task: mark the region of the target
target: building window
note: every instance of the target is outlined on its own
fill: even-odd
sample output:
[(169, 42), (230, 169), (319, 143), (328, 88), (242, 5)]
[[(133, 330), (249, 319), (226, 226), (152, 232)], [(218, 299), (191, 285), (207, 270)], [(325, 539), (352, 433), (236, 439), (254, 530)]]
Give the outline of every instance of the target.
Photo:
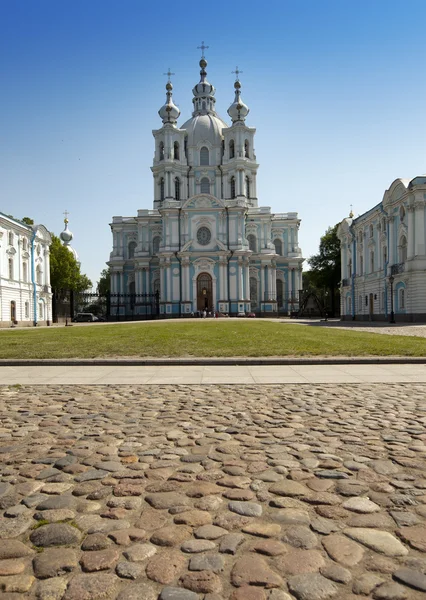
[(399, 250), (399, 262), (405, 262), (407, 258), (407, 240), (405, 236), (402, 236), (400, 241)]
[(363, 238), (363, 234), (361, 230), (358, 235), (358, 240), (360, 244), (362, 244)]
[(248, 158), (250, 157), (249, 152), (249, 142), (246, 138), (244, 145), (244, 147), (245, 157)]
[(207, 246), (210, 243), (211, 239), (211, 233), (209, 228), (204, 226), (203, 226), (198, 229), (197, 234), (197, 240), (199, 244), (203, 246)]
[(25, 313), (25, 318), (28, 319), (29, 317), (29, 303), (27, 300), (25, 303), (25, 307), (24, 311), (25, 309), (24, 315)]
[(42, 284), (42, 274), (41, 267), (38, 265), (36, 269), (36, 283), (40, 285)]
[(16, 320), (16, 303), (15, 301), (11, 301), (10, 304), (10, 320), (13, 322), (17, 321)]
[(385, 233), (386, 233), (386, 220), (384, 217), (382, 220), (382, 232)]
[(24, 283), (27, 283), (28, 279), (28, 266), (27, 262), (24, 261), (22, 267), (23, 267), (22, 272), (23, 276), (22, 276)]
[(383, 247), (383, 268), (385, 268), (387, 261), (387, 246)]
[(164, 178), (161, 178), (160, 181), (159, 186), (160, 184), (160, 200), (163, 201), (164, 201), (165, 195), (165, 187)]
[(42, 320), (44, 319), (44, 309), (43, 302), (39, 302), (39, 319)]
[(235, 157), (235, 147), (234, 140), (230, 140), (229, 145), (229, 158), (231, 159)]
[(180, 158), (180, 151), (179, 144), (176, 140), (174, 143), (174, 158), (175, 160), (179, 160)]
[(363, 261), (363, 257), (361, 254), (360, 259), (360, 274), (362, 277), (364, 269)]
[(348, 297), (347, 298), (347, 314), (351, 314), (352, 312), (352, 300), (350, 296)]
[(370, 225), (369, 228), (369, 234), (370, 238), (373, 238), (374, 232), (373, 225)]
[(14, 263), (13, 258), (9, 258), (8, 261), (8, 272), (9, 278), (10, 280), (14, 279)]
[(359, 295), (358, 302), (358, 312), (362, 313), (363, 311), (362, 295)]
[(348, 277), (351, 278), (352, 276), (352, 259), (349, 259), (348, 266)]
[(246, 177), (246, 197), (249, 198), (251, 197), (250, 182), (249, 177)]
[(257, 240), (255, 235), (251, 234), (250, 233), (247, 237), (247, 239), (249, 243), (249, 248), (252, 252), (256, 253), (257, 251)]
[(180, 181), (178, 177), (176, 177), (174, 181), (175, 189), (175, 200), (179, 201), (180, 199)]
[(133, 241), (128, 244), (128, 257), (129, 259), (133, 259), (134, 258), (135, 250), (137, 245), (136, 242)]
[(375, 269), (374, 268), (374, 252), (372, 249), (370, 252), (370, 272), (373, 273)]
[(400, 211), (400, 221), (403, 222), (404, 222), (405, 216), (406, 212), (405, 214), (405, 209), (403, 205), (401, 205), (400, 209), (399, 213)]
[[(255, 277), (250, 277), (250, 293), (251, 309), (254, 310), (258, 307), (258, 285), (257, 278)], [(278, 280), (277, 283), (278, 285)]]
[(210, 183), (209, 179), (204, 177), (204, 178), (201, 179), (200, 186), (200, 193), (205, 193), (209, 194), (210, 192)]
[(284, 303), (284, 284), (282, 280), (277, 278), (276, 283), (277, 295), (277, 299), (278, 307), (282, 307)]
[(13, 246), (14, 242), (14, 235), (12, 231), (8, 232), (8, 244), (11, 246)]
[(200, 165), (203, 166), (208, 166), (209, 164), (209, 149), (205, 146), (201, 148), (200, 153)]
[(400, 294), (399, 305), (400, 309), (405, 309), (405, 289), (400, 289)]
[(274, 242), (275, 250), (276, 254), (280, 255), (281, 257), (282, 253), (282, 241), (278, 239), (275, 239)]
[(155, 236), (153, 239), (153, 253), (154, 255), (158, 254), (160, 246), (160, 238), (159, 236)]
[(28, 243), (27, 238), (23, 237), (25, 238), (22, 238), (22, 247), (25, 252), (27, 249)]
[(233, 200), (236, 196), (236, 192), (235, 179), (234, 177), (231, 177), (230, 184), (231, 197)]
[(164, 143), (161, 141), (159, 145), (159, 159), (160, 161), (164, 160)]
[(160, 289), (161, 291), (160, 284), (160, 280), (159, 278), (155, 278), (153, 282), (153, 293), (156, 294), (160, 295)]
[(382, 291), (381, 296), (381, 308), (384, 312), (385, 310), (385, 293), (386, 292)]

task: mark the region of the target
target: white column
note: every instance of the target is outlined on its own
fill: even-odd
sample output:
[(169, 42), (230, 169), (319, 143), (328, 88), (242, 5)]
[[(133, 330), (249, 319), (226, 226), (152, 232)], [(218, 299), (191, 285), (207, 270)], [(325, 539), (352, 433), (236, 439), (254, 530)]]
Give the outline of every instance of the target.
[(276, 286), (276, 266), (272, 266), (271, 269), (271, 284), (272, 296), (275, 301), (277, 297)]
[(292, 270), (290, 267), (288, 270), (288, 289), (289, 301), (291, 301), (293, 294), (293, 289), (292, 274)]
[[(389, 266), (393, 265), (396, 261), (395, 262), (394, 249), (394, 227), (393, 223), (394, 221), (394, 217), (388, 217), (389, 237), (388, 259)], [(365, 265), (364, 263), (364, 267), (365, 269)], [(365, 263), (365, 258), (364, 261)]]
[(169, 262), (166, 266), (167, 284), (167, 302), (171, 302), (172, 300), (172, 291), (171, 270), (171, 266)]
[(250, 277), (249, 262), (246, 258), (245, 265), (245, 267), (244, 267), (246, 279), (245, 280), (245, 298), (246, 300), (250, 300)]
[(414, 206), (409, 205), (408, 208), (408, 237), (407, 244), (408, 242), (407, 254), (407, 258), (413, 258), (414, 254), (415, 231), (414, 230)]

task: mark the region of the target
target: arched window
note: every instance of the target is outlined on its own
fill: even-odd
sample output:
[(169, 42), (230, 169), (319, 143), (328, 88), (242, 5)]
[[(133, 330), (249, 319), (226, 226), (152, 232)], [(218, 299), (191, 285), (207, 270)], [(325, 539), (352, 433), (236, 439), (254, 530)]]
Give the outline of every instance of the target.
[(400, 240), (399, 251), (399, 262), (405, 262), (407, 258), (407, 240), (405, 236), (403, 235)]
[(37, 284), (42, 284), (42, 276), (41, 267), (38, 265), (36, 269), (36, 280)]
[(246, 182), (246, 197), (249, 198), (251, 197), (250, 188), (250, 180), (248, 176), (247, 176), (245, 180)]
[(200, 164), (201, 166), (205, 166), (209, 165), (209, 149), (205, 146), (201, 148), (200, 153)]
[(201, 179), (200, 186), (200, 193), (210, 193), (210, 182), (208, 178), (205, 177)]
[(401, 205), (400, 210), (400, 221), (403, 222), (404, 222), (405, 216), (405, 209), (403, 205)]
[(14, 236), (13, 232), (10, 231), (8, 234), (8, 244), (11, 246), (13, 246), (14, 242)]
[(180, 200), (180, 181), (178, 177), (176, 177), (174, 181), (175, 189), (175, 200)]
[(370, 253), (370, 272), (373, 273), (375, 269), (374, 261), (375, 257), (374, 254), (374, 250), (371, 250)]
[(247, 237), (247, 239), (249, 243), (249, 248), (252, 252), (256, 253), (257, 251), (257, 240), (255, 235), (253, 234), (249, 234)]
[(235, 178), (233, 177), (231, 177), (230, 185), (231, 197), (232, 199), (236, 197), (236, 193)]
[(369, 228), (369, 237), (372, 238), (373, 238), (374, 232), (373, 225), (370, 225)]
[(153, 239), (153, 253), (154, 255), (158, 254), (160, 245), (160, 238), (159, 236), (155, 236)]
[(128, 244), (128, 258), (130, 259), (134, 258), (135, 250), (137, 245), (136, 242), (132, 241)]
[(156, 294), (160, 294), (161, 289), (160, 286), (160, 280), (159, 278), (155, 278), (153, 282), (153, 293)]
[(248, 158), (250, 157), (249, 152), (249, 142), (246, 138), (244, 145), (244, 147), (245, 157)]
[(384, 217), (382, 220), (382, 232), (385, 233), (386, 233), (386, 220)]
[(352, 276), (352, 260), (350, 257), (348, 264), (348, 277), (351, 278)]
[(161, 141), (159, 145), (159, 161), (164, 160), (164, 143)]
[(28, 243), (27, 238), (23, 238), (22, 241), (22, 247), (25, 252), (27, 249), (27, 247)]
[(276, 254), (280, 255), (281, 257), (282, 253), (282, 241), (279, 239), (275, 239), (274, 242), (275, 250)]
[(11, 301), (10, 304), (10, 320), (13, 322), (17, 321), (16, 320), (16, 303), (15, 301)]
[(350, 296), (348, 296), (347, 299), (347, 314), (349, 314), (349, 316), (352, 312), (352, 300)]
[(387, 248), (385, 245), (383, 248), (383, 268), (385, 268), (387, 260)]
[(160, 178), (159, 187), (160, 185), (160, 200), (163, 201), (164, 201), (165, 197), (165, 185), (164, 178)]
[(258, 285), (257, 278), (253, 276), (251, 277), (250, 278), (250, 293), (251, 309), (254, 310), (257, 308), (258, 304)]
[(174, 144), (174, 158), (175, 160), (179, 160), (180, 158), (180, 153), (179, 142), (175, 141)]
[(10, 280), (14, 279), (14, 265), (13, 258), (9, 258), (8, 261), (8, 272), (9, 278)]
[(399, 292), (399, 308), (401, 309), (405, 309), (405, 289), (403, 288), (401, 288)]
[(22, 267), (23, 267), (22, 271), (23, 275), (22, 279), (23, 278), (24, 283), (27, 283), (28, 279), (28, 265), (26, 261), (24, 261)]
[(231, 159), (235, 157), (235, 147), (234, 140), (230, 140), (229, 145), (229, 158)]
[(276, 282), (277, 298), (278, 307), (282, 307), (284, 303), (284, 285), (282, 280), (277, 278)]

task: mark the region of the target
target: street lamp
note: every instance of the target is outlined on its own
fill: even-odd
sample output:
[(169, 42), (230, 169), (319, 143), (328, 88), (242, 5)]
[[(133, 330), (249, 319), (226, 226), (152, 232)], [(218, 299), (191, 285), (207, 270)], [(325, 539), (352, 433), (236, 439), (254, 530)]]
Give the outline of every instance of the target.
[(390, 274), (389, 281), (390, 285), (391, 305), (390, 321), (388, 321), (392, 324), (395, 323), (394, 311), (393, 298), (393, 289), (394, 277), (391, 275)]

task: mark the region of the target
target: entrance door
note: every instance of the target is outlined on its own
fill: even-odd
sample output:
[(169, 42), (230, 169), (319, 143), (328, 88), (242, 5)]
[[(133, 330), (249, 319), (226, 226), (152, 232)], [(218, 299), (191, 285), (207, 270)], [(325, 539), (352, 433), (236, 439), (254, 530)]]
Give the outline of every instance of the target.
[(212, 281), (212, 277), (207, 273), (201, 273), (197, 279), (197, 310), (203, 311), (205, 310), (209, 311), (213, 310), (213, 302)]
[(374, 309), (374, 297), (372, 293), (370, 293), (369, 296), (369, 319), (371, 320), (373, 319)]

